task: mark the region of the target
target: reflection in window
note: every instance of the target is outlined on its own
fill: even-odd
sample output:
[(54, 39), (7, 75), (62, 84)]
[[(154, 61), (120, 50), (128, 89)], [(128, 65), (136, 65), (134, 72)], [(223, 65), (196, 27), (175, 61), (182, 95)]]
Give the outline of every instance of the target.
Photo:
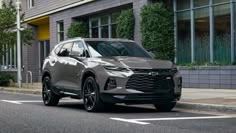
[(116, 12), (108, 15), (104, 15), (96, 18), (91, 18), (90, 21), (90, 28), (91, 36), (89, 37), (96, 38), (100, 38), (98, 37), (105, 38), (115, 38), (117, 37), (116, 33), (117, 21), (118, 16), (119, 18), (120, 12)]
[(177, 63), (190, 63), (191, 61), (191, 37), (190, 18), (190, 12), (188, 11), (184, 12), (177, 13), (177, 27), (178, 27), (177, 32), (178, 36), (177, 34)]
[(215, 6), (214, 9), (214, 47), (214, 61), (219, 62), (230, 62), (231, 60), (231, 43), (230, 39), (231, 35), (230, 24), (230, 5), (228, 4), (224, 4), (226, 5)]
[(214, 4), (219, 3), (230, 2), (230, 0), (213, 0), (213, 2)]
[(190, 0), (176, 0), (177, 6), (177, 10), (190, 9)]
[(0, 69), (16, 69), (17, 67), (17, 52), (16, 45), (5, 45), (3, 46), (2, 47), (2, 54), (0, 54)]
[(194, 0), (194, 7), (204, 6), (209, 5), (209, 0)]
[(209, 62), (210, 60), (210, 45), (209, 34), (210, 36), (209, 28), (210, 30), (209, 21), (209, 8), (203, 8), (195, 10), (195, 44), (195, 61), (198, 62), (204, 63), (205, 62)]

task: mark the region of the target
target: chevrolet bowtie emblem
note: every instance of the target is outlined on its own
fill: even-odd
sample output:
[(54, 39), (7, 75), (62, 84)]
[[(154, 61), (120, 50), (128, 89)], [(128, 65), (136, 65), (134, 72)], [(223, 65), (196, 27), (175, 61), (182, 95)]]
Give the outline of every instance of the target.
[(149, 75), (154, 76), (158, 76), (160, 74), (157, 72), (150, 72)]

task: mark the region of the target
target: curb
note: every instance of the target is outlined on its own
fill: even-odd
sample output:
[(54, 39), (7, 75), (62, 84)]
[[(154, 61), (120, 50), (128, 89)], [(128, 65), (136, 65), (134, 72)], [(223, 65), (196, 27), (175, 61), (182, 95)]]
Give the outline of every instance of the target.
[(182, 102), (178, 102), (176, 106), (176, 108), (182, 109), (186, 109), (198, 111), (205, 111), (212, 112), (227, 113), (231, 113), (235, 114), (236, 112), (236, 106), (219, 105), (213, 104), (198, 103)]
[(24, 94), (28, 94), (41, 95), (42, 94), (41, 90), (35, 89), (36, 90), (24, 89), (12, 89), (4, 88), (0, 88), (0, 91), (5, 92), (19, 93)]

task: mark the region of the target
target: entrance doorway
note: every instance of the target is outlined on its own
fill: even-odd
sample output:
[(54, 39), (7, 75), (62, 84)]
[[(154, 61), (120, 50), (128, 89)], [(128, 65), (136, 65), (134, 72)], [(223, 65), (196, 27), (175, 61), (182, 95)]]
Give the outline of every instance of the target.
[(40, 73), (41, 73), (42, 68), (44, 60), (49, 54), (50, 52), (50, 41), (49, 40), (45, 40), (43, 41), (39, 41), (39, 63)]

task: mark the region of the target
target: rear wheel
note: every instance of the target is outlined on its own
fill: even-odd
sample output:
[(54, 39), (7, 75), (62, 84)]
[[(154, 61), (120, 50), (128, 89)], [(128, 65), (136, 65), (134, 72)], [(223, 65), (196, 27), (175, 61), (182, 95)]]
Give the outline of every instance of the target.
[(93, 112), (102, 111), (104, 108), (104, 103), (101, 101), (100, 96), (99, 89), (97, 84), (94, 78), (92, 77), (88, 77), (85, 81), (83, 88), (83, 97), (84, 105), (85, 109), (89, 112)]
[(158, 112), (169, 112), (176, 106), (176, 102), (170, 102), (172, 103), (162, 104), (154, 104), (154, 105)]
[(42, 96), (43, 101), (46, 106), (55, 106), (58, 104), (60, 97), (53, 93), (52, 88), (51, 81), (50, 77), (45, 77), (43, 80)]

